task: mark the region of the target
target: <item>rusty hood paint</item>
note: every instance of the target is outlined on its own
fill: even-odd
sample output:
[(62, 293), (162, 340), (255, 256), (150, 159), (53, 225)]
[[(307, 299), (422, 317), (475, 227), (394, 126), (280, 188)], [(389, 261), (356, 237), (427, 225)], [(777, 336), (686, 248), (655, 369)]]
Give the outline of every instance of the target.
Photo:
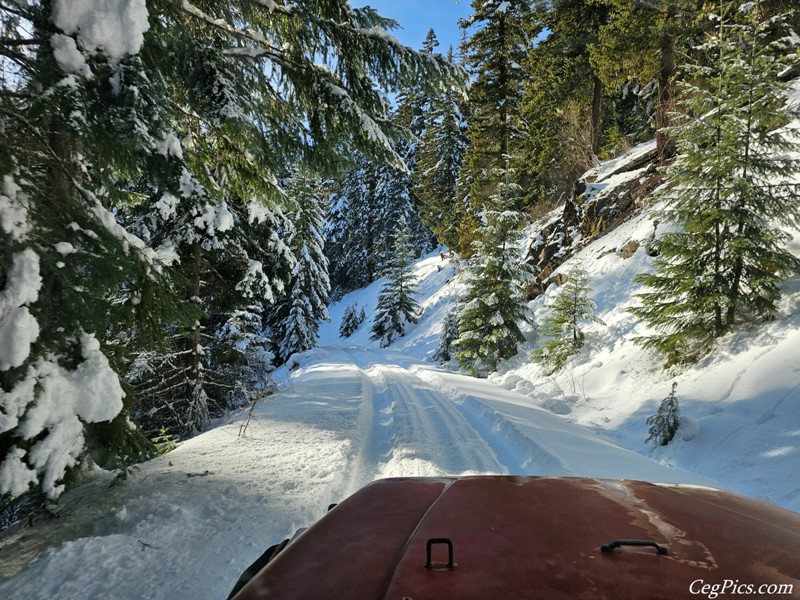
[[(237, 600), (274, 599), (422, 600), (427, 599), (648, 599), (703, 598), (689, 592), (691, 587), (735, 581), (737, 585), (790, 584), (795, 592), (785, 598), (800, 597), (800, 515), (730, 493), (705, 488), (616, 480), (537, 477), (481, 476), (459, 478), (386, 479), (370, 484), (340, 504), (286, 548), (235, 596)], [(668, 549), (663, 555), (653, 547), (622, 546), (610, 552), (600, 549), (615, 540), (649, 540)], [(448, 567), (447, 545), (439, 542), (431, 546), (432, 564), (426, 569), (428, 540), (446, 538), (452, 542), (455, 566)]]

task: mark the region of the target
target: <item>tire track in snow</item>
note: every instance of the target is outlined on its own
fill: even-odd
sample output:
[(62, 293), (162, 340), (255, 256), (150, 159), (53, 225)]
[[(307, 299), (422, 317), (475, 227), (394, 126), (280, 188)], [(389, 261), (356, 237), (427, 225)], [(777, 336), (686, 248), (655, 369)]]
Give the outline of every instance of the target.
[(382, 477), (405, 476), (432, 476), (486, 473), (506, 474), (509, 469), (500, 461), (489, 443), (470, 424), (450, 398), (412, 373), (403, 365), (390, 365), (378, 363), (369, 351), (348, 350), (347, 354), (362, 373), (363, 388), (362, 419), (360, 424), (362, 453), (356, 468), (361, 472), (358, 478), (363, 484)]
[(499, 461), (492, 448), (469, 423), (455, 406), (452, 401), (408, 371), (398, 366), (384, 366), (377, 368), (388, 376), (388, 392), (394, 403), (394, 446), (391, 459), (383, 468), (382, 476), (418, 476), (457, 475), (483, 473), (508, 474), (508, 469)]

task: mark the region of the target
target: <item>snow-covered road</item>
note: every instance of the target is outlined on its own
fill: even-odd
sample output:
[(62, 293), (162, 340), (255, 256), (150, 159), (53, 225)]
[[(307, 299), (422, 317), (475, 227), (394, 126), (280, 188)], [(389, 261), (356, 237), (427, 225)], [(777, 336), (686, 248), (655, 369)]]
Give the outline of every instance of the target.
[(384, 354), (378, 355), (368, 350), (350, 350), (345, 353), (357, 366), (362, 375), (362, 410), (364, 417), (361, 431), (363, 443), (357, 458), (364, 462), (365, 477), (360, 481), (361, 485), (382, 477), (435, 475), (473, 473), (508, 473), (508, 468), (497, 457), (488, 442), (474, 430), (450, 398), (396, 361), (392, 364), (384, 364), (376, 360), (388, 358)]
[[(357, 347), (320, 349), (305, 354), (272, 401), (259, 407), (245, 437), (240, 437), (237, 418), (181, 445), (177, 450), (145, 464), (120, 483), (107, 475), (66, 495), (61, 502), (64, 515), (0, 540), (0, 598), (113, 598), (216, 599), (224, 597), (242, 569), (271, 544), (319, 518), (330, 502), (337, 502), (373, 479), (392, 476), (451, 475), (482, 473), (619, 477), (667, 482), (714, 483), (699, 476), (671, 470), (533, 405), (531, 399), (488, 382), (446, 371), (405, 355)], [(19, 570), (36, 555), (38, 559)]]

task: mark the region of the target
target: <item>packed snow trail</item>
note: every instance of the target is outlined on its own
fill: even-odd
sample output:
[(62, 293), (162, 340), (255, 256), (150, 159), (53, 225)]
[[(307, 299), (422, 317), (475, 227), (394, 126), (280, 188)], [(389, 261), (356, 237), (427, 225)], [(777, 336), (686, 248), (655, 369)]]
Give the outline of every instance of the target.
[(388, 356), (373, 351), (349, 349), (346, 353), (364, 375), (364, 412), (375, 415), (369, 431), (370, 441), (360, 454), (371, 464), (367, 468), (369, 475), (358, 487), (378, 478), (404, 476), (429, 476), (486, 473), (508, 473), (508, 467), (499, 460), (488, 443), (471, 428), (467, 420), (448, 397), (399, 364), (383, 364), (378, 360), (385, 360)]
[(225, 597), (241, 571), (268, 546), (321, 517), (328, 506), (375, 479), (388, 476), (457, 475), (478, 473), (623, 477), (669, 482), (713, 483), (701, 477), (669, 469), (537, 407), (528, 398), (488, 382), (444, 371), (410, 356), (365, 348), (322, 348), (299, 356), (291, 374), (278, 379), (282, 391), (258, 408), (245, 436), (239, 436), (241, 416), (180, 445), (176, 450), (140, 466), (122, 482), (107, 474), (65, 495), (59, 505), (64, 515), (0, 539), (0, 597), (11, 599), (57, 598), (83, 600), (89, 598), (216, 599)]

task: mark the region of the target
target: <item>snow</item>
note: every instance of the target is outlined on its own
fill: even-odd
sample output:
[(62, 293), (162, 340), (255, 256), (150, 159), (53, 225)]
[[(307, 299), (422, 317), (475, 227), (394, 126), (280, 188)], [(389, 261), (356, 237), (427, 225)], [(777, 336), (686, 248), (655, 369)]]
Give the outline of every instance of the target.
[(75, 40), (71, 37), (61, 34), (53, 34), (50, 39), (51, 46), (53, 49), (54, 56), (60, 68), (66, 73), (79, 73), (87, 77), (91, 77), (91, 71), (83, 55), (77, 47)]
[[(28, 249), (15, 255), (10, 269), (7, 274), (5, 287), (0, 293), (0, 372), (22, 365), (29, 356), (31, 344), (39, 337), (39, 324), (25, 305), (35, 303), (42, 284), (42, 279), (39, 272), (39, 256), (33, 251)], [(3, 393), (0, 389), (0, 408), (2, 406)]]
[[(113, 62), (117, 62), (126, 55), (138, 53), (144, 41), (144, 33), (149, 29), (148, 14), (145, 0), (56, 0), (53, 4), (53, 23), (67, 35), (75, 35), (83, 48), (89, 51), (101, 51)], [(53, 45), (57, 61), (65, 71), (72, 72), (82, 69), (85, 62), (81, 63), (76, 55), (78, 51), (74, 41), (70, 44), (59, 38)]]
[(157, 153), (167, 157), (172, 156), (182, 160), (183, 156), (183, 152), (180, 140), (178, 138), (173, 132), (169, 132), (162, 141), (157, 142), (155, 149)]
[(208, 235), (213, 237), (218, 232), (224, 232), (233, 228), (234, 224), (234, 218), (225, 201), (215, 205), (210, 203), (204, 203), (202, 214), (194, 218), (194, 225), (197, 229), (206, 231)]
[(587, 172), (584, 176), (585, 180), (601, 182), (605, 180), (626, 164), (633, 162), (641, 158), (654, 151), (656, 147), (655, 139), (642, 143), (630, 149), (616, 158), (606, 161)]
[(60, 366), (55, 357), (39, 358), (28, 370), (26, 376), (8, 392), (0, 391), (0, 431), (7, 432), (16, 429), (15, 435), (34, 442), (27, 452), (29, 466), (20, 459), (27, 455), (23, 449), (13, 447), (0, 467), (0, 495), (26, 488), (27, 483), (41, 479), (43, 492), (54, 499), (65, 489), (62, 480), (67, 468), (73, 466), (81, 455), (84, 445), (83, 424), (111, 420), (121, 411), (124, 394), (116, 374), (101, 351), (99, 342), (93, 335), (84, 333), (80, 340), (83, 361), (73, 370), (69, 371)]
[(0, 227), (15, 240), (19, 241), (24, 239), (32, 226), (28, 213), (29, 203), (28, 198), (14, 179), (9, 175), (3, 175), (2, 193), (0, 193)]
[(71, 243), (67, 242), (59, 242), (55, 244), (54, 243), (54, 247), (57, 252), (63, 256), (77, 252), (75, 248)]

